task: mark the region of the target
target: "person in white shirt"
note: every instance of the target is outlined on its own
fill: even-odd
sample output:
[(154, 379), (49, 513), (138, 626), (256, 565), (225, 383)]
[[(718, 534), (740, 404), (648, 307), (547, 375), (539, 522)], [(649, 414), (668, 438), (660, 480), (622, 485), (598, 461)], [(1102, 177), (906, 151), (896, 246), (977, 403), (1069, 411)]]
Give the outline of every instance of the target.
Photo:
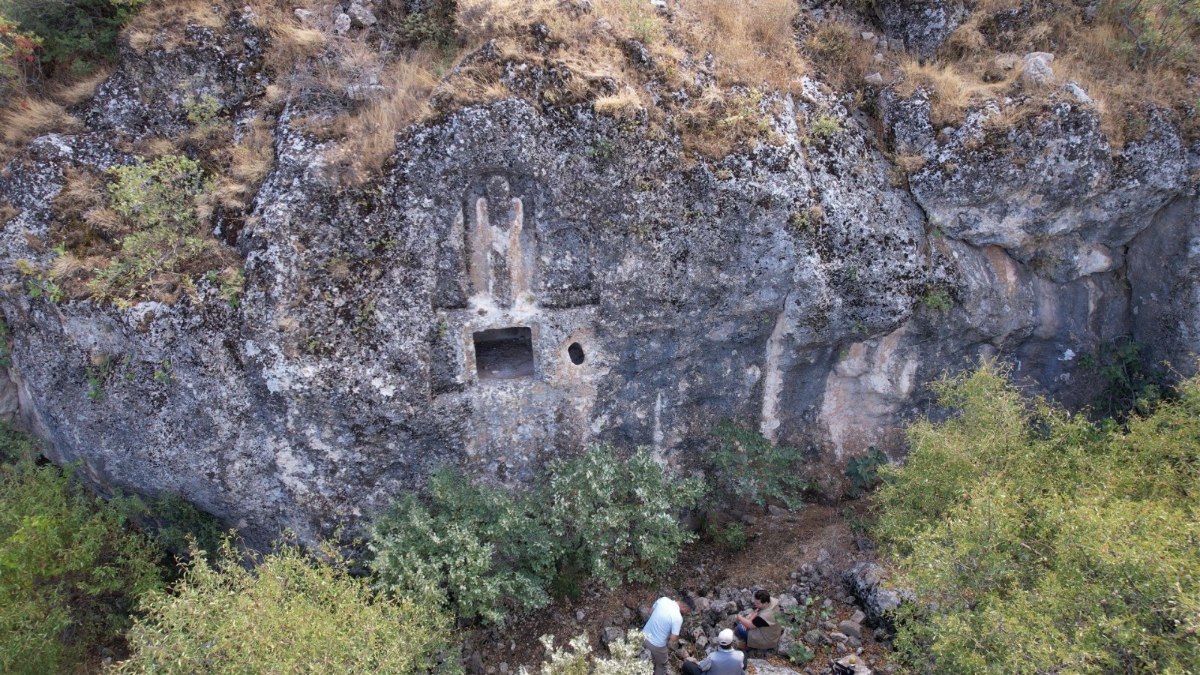
[(693, 607), (693, 600), (687, 596), (680, 602), (667, 597), (661, 597), (655, 602), (648, 620), (643, 629), (645, 636), (645, 646), (650, 652), (654, 669), (654, 675), (666, 675), (668, 665), (669, 647), (675, 644), (681, 631), (683, 615), (689, 614)]

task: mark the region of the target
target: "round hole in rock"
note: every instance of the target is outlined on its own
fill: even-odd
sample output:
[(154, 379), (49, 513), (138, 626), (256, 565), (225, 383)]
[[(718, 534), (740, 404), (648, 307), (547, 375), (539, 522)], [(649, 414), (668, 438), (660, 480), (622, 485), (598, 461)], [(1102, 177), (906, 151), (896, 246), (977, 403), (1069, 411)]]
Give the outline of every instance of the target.
[(568, 354), (572, 363), (578, 365), (584, 363), (585, 355), (582, 346), (577, 342), (573, 342), (568, 348)]

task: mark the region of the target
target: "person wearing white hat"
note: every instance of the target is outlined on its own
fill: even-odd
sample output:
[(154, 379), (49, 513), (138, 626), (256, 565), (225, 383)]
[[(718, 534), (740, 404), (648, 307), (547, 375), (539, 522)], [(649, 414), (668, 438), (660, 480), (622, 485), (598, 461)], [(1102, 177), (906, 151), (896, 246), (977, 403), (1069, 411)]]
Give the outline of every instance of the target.
[(698, 662), (691, 658), (687, 659), (683, 664), (681, 672), (685, 675), (700, 675), (704, 673), (711, 675), (743, 675), (745, 671), (745, 659), (743, 651), (733, 649), (734, 633), (732, 629), (724, 629), (718, 635), (716, 640), (717, 646), (716, 650), (708, 654), (704, 660)]

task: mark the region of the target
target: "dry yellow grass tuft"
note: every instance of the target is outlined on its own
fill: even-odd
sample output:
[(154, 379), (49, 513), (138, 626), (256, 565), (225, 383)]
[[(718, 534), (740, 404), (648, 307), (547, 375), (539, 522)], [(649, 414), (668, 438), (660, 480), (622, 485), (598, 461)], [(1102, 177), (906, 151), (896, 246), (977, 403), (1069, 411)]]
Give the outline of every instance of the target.
[(922, 63), (912, 57), (906, 57), (900, 62), (904, 80), (897, 87), (897, 92), (902, 96), (912, 96), (919, 87), (930, 92), (931, 122), (938, 127), (960, 123), (964, 113), (971, 104), (1000, 96), (1011, 82), (985, 83), (973, 72), (961, 70), (952, 63)]
[[(994, 120), (993, 125), (1016, 122), (1037, 110), (1048, 97), (1057, 96), (1057, 86), (1038, 90), (1016, 86), (1020, 54), (1042, 50), (1056, 55), (1052, 65), (1058, 82), (1076, 81), (1087, 93), (1115, 152), (1128, 140), (1144, 132), (1148, 106), (1176, 110), (1187, 134), (1200, 137), (1200, 124), (1195, 113), (1200, 95), (1200, 83), (1193, 76), (1200, 68), (1200, 42), (1197, 38), (1195, 18), (1184, 20), (1179, 26), (1191, 25), (1193, 33), (1160, 58), (1141, 58), (1130, 37), (1137, 24), (1126, 26), (1127, 17), (1114, 10), (1115, 4), (1101, 3), (1099, 14), (1089, 15), (1080, 7), (1070, 3), (1038, 2), (1030, 9), (1017, 0), (982, 0), (965, 23), (956, 30), (939, 51), (937, 65), (905, 64), (906, 90), (912, 90), (912, 83), (922, 83), (937, 90), (937, 115), (942, 122), (955, 122), (968, 102), (1022, 93), (1022, 110), (1005, 110), (1005, 117)], [(1161, 19), (1169, 4), (1152, 2), (1134, 4), (1133, 9)], [(1023, 23), (1014, 28), (1011, 17), (1020, 11)]]
[(593, 103), (593, 109), (596, 113), (622, 120), (634, 119), (645, 108), (637, 91), (626, 85), (617, 94), (598, 98)]
[(850, 25), (837, 20), (828, 20), (818, 25), (805, 42), (805, 50), (812, 62), (816, 75), (822, 80), (839, 89), (851, 89), (857, 86), (870, 63), (871, 53), (869, 49), (864, 48), (855, 31)]
[(797, 48), (794, 25), (799, 6), (792, 0), (680, 0), (678, 7), (687, 31), (689, 45), (698, 56), (710, 51), (715, 58), (718, 77), (724, 84), (737, 84), (754, 87), (767, 86), (787, 90), (806, 69)]
[(0, 201), (0, 229), (19, 214), (21, 212), (8, 201)]
[(52, 130), (63, 130), (77, 126), (79, 122), (66, 113), (65, 109), (57, 103), (46, 99), (25, 98), (11, 106), (0, 115), (0, 128), (3, 128), (3, 139), (6, 144), (13, 145), (24, 143), (40, 133)]

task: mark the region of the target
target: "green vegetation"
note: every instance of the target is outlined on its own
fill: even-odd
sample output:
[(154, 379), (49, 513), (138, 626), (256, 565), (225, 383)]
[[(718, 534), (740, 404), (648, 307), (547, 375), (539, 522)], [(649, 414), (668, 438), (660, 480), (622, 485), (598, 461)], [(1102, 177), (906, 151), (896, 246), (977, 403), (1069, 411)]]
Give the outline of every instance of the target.
[(1123, 28), (1114, 44), (1114, 51), (1128, 60), (1134, 68), (1171, 63), (1182, 63), (1194, 56), (1196, 41), (1200, 36), (1200, 3), (1196, 0), (1107, 0), (1101, 4), (1101, 10), (1109, 21)]
[(843, 131), (841, 124), (836, 117), (829, 115), (824, 115), (817, 118), (813, 123), (811, 129), (812, 133), (819, 138), (827, 138)]
[(108, 187), (110, 207), (128, 222), (133, 232), (123, 237), (107, 266), (98, 270), (87, 288), (95, 297), (126, 303), (140, 297), (150, 297), (190, 281), (190, 274), (206, 271), (222, 252), (218, 243), (204, 231), (197, 213), (196, 200), (207, 187), (208, 182), (198, 162), (179, 155), (167, 155), (156, 160), (112, 169), (114, 180)]
[(226, 534), (219, 520), (210, 514), (200, 509), (177, 494), (165, 493), (145, 503), (132, 499), (132, 514), (139, 518), (158, 546), (168, 554), (181, 559), (188, 559), (194, 548), (206, 552), (211, 563), (222, 545)]
[(8, 368), (11, 364), (11, 333), (6, 322), (0, 316), (0, 368)]
[(705, 523), (705, 533), (712, 542), (730, 552), (736, 552), (744, 550), (748, 543), (748, 537), (744, 526), (740, 523), (735, 522), (725, 523), (717, 523), (710, 520)]
[(231, 543), (227, 540), (213, 565), (196, 549), (173, 593), (151, 592), (141, 606), (147, 617), (138, 619), (128, 635), (132, 656), (118, 670), (129, 673), (257, 673), (261, 672), (408, 673), (452, 670), (456, 659), (451, 657), (439, 667), (439, 654), (447, 653), (450, 616), (439, 611), (433, 598), (412, 596), (374, 597), (367, 581), (347, 574), (347, 562), (330, 546), (321, 550), (319, 560), (288, 544), (258, 560), (254, 571), (247, 570)]
[(595, 448), (577, 458), (552, 463), (534, 492), (517, 496), (503, 490), (476, 486), (460, 475), (446, 470), (434, 475), (427, 504), (409, 498), (392, 507), (375, 525), (370, 546), (376, 555), (372, 565), (382, 589), (399, 595), (436, 592), (446, 595), (451, 609), (460, 616), (502, 623), (506, 608), (532, 608), (549, 604), (550, 592), (573, 593), (583, 580), (596, 579), (612, 587), (627, 581), (643, 581), (672, 562), (680, 547), (694, 537), (680, 526), (676, 514), (697, 504), (703, 488), (697, 479), (680, 480), (670, 475), (644, 450), (623, 461), (608, 448)]
[(17, 25), (2, 14), (2, 6), (0, 6), (0, 100), (6, 100), (16, 92), (23, 90), (31, 70), (31, 64), (35, 63), (41, 46), (40, 38), (22, 31)]
[(819, 636), (811, 634), (820, 628), (822, 623), (830, 620), (834, 614), (832, 608), (825, 606), (820, 596), (808, 596), (795, 606), (783, 612), (782, 617), (783, 622), (795, 640), (785, 655), (794, 663), (804, 664), (816, 657), (813, 648), (820, 645)]
[(1081, 366), (1097, 374), (1102, 381), (1103, 389), (1095, 398), (1092, 404), (1095, 415), (1125, 421), (1131, 412), (1144, 416), (1150, 414), (1162, 399), (1169, 394), (1165, 373), (1146, 367), (1142, 353), (1142, 345), (1127, 337), (1101, 345), (1095, 353), (1082, 355), (1079, 362)]
[[(47, 77), (75, 77), (89, 73), (102, 64), (112, 62), (117, 54), (117, 39), (121, 28), (136, 12), (145, 0), (0, 0), (0, 23), (6, 22), (16, 25), (22, 33), (35, 38), (40, 47), (36, 54), (41, 66), (41, 75)], [(0, 62), (4, 54), (0, 50)]]
[[(586, 634), (581, 634), (570, 641), (567, 646), (570, 650), (555, 646), (553, 637), (544, 635), (540, 639), (547, 652), (547, 660), (537, 671), (539, 675), (647, 675), (653, 671), (650, 663), (640, 658), (644, 636), (640, 631), (632, 630), (623, 637), (610, 643), (607, 647), (611, 658), (605, 659), (593, 657), (593, 651)], [(522, 667), (520, 675), (528, 675), (528, 671)]]
[(546, 511), (546, 527), (560, 536), (567, 563), (587, 577), (596, 578), (612, 588), (626, 581), (651, 581), (651, 573), (663, 570), (673, 561), (680, 547), (694, 539), (694, 535), (684, 530), (677, 517), (682, 510), (696, 506), (705, 489), (699, 478), (684, 479), (669, 474), (646, 450), (639, 450), (626, 460), (620, 460), (610, 448), (601, 447), (590, 450), (578, 458), (552, 463), (540, 502)]
[(929, 288), (921, 299), (924, 305), (935, 312), (948, 313), (953, 306), (953, 300), (950, 294), (945, 289), (939, 288)]
[(879, 468), (888, 464), (888, 459), (885, 453), (872, 445), (865, 456), (851, 459), (847, 464), (846, 475), (851, 481), (849, 496), (853, 498), (857, 498), (866, 492), (874, 488), (879, 482)]
[(905, 467), (884, 469), (885, 481), (876, 496), (880, 514), (875, 532), (896, 558), (899, 585), (912, 589), (919, 601), (900, 610), (896, 643), (900, 655), (914, 671), (940, 673), (1145, 672), (1184, 673), (1200, 662), (1200, 415), (1200, 378), (1183, 384), (1178, 399), (1162, 403), (1151, 416), (1130, 418), (1126, 430), (1112, 423), (1097, 426), (1039, 400), (1025, 400), (994, 365), (985, 365), (977, 372), (942, 381), (936, 386), (942, 403), (958, 413), (946, 422), (919, 421), (908, 430), (912, 449)]
[(725, 421), (714, 430), (717, 442), (706, 457), (709, 471), (719, 496), (733, 509), (747, 502), (765, 506), (769, 500), (777, 500), (791, 509), (800, 507), (802, 494), (810, 486), (801, 469), (802, 453), (797, 449), (773, 444), (755, 432)]
[(546, 528), (537, 525), (530, 508), (537, 505), (520, 500), (507, 490), (476, 486), (456, 471), (442, 470), (432, 476), (428, 507), (410, 496), (398, 503), (375, 523), (370, 546), (375, 555), (372, 565), (383, 588), (397, 594), (444, 592), (450, 609), (460, 617), (479, 617), (495, 623), (503, 622), (506, 605), (527, 609), (545, 606), (551, 601), (545, 587), (554, 570), (555, 544)]
[(128, 530), (121, 509), (92, 495), (68, 473), (52, 466), (36, 466), (29, 457), (37, 452), (34, 442), (6, 427), (0, 428), (0, 449), (6, 456), (24, 456), (13, 463), (0, 466), (0, 672), (69, 672), (91, 653), (117, 653), (131, 612), (138, 598), (159, 588), (161, 582), (156, 563), (159, 556), (149, 540)]

